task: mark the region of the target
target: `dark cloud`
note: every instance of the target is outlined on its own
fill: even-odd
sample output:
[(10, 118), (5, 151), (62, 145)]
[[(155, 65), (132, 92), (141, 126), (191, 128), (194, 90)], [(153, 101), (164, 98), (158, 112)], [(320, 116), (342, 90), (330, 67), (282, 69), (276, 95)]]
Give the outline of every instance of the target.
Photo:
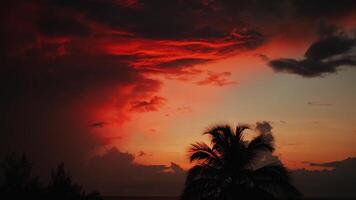
[(107, 122), (99, 121), (100, 122), (95, 122), (91, 124), (90, 123), (90, 127), (97, 128), (101, 128), (109, 124)]
[(312, 163), (309, 165), (314, 166), (333, 168), (329, 170), (316, 171), (312, 171), (304, 169), (293, 171), (293, 175), (294, 181), (296, 185), (302, 192), (306, 197), (331, 198), (356, 198), (356, 193), (354, 187), (356, 184), (356, 158), (348, 158), (344, 160), (324, 163)]
[(297, 13), (299, 17), (310, 18), (335, 19), (335, 17), (341, 17), (349, 14), (349, 13), (354, 11), (356, 7), (356, 5), (355, 1), (351, 0), (344, 0), (341, 2), (337, 0), (330, 0), (326, 1), (318, 0), (313, 1), (303, 0), (294, 0), (293, 3), (296, 10), (296, 15)]
[(137, 195), (139, 190), (139, 196), (178, 196), (185, 179), (185, 171), (177, 164), (173, 163), (169, 166), (161, 165), (143, 165), (134, 163), (134, 156), (128, 153), (119, 152), (115, 147), (103, 155), (101, 156), (97, 156), (89, 160), (86, 164), (82, 174), (87, 184), (91, 188), (95, 188), (104, 194), (109, 195), (119, 195), (123, 196), (128, 195)]
[(342, 66), (347, 66), (352, 67), (356, 66), (356, 52), (354, 48), (356, 47), (356, 40), (354, 36), (347, 35), (346, 33), (338, 31), (331, 31), (333, 32), (323, 33), (318, 41), (314, 42), (307, 50), (304, 56), (304, 58), (299, 60), (290, 58), (285, 58), (277, 59), (269, 61), (269, 65), (274, 71), (295, 74), (300, 75), (304, 77), (319, 77), (325, 74), (330, 73), (335, 73)]
[[(0, 90), (2, 95), (0, 99), (1, 121), (0, 132), (0, 156), (12, 152), (26, 152), (41, 168), (39, 174), (46, 171), (60, 161), (64, 161), (71, 169), (78, 168), (87, 154), (100, 146), (111, 142), (112, 138), (104, 137), (94, 133), (92, 127), (87, 125), (98, 120), (112, 120), (98, 116), (97, 112), (108, 107), (113, 109), (114, 116), (111, 116), (117, 126), (130, 118), (125, 110), (126, 105), (135, 100), (149, 97), (159, 89), (160, 82), (145, 77), (119, 58), (98, 53), (94, 55), (81, 50), (65, 55), (57, 55), (56, 49), (63, 44), (53, 43), (53, 48), (43, 48), (42, 44), (38, 46), (35, 39), (33, 43), (14, 44), (19, 51), (14, 52), (8, 51), (2, 55), (2, 64), (0, 68)], [(129, 86), (131, 90), (122, 90)]]
[(137, 156), (140, 157), (147, 156), (148, 154), (146, 152), (142, 151), (140, 151)]
[(257, 54), (255, 55), (261, 59), (261, 60), (266, 62), (270, 61), (270, 59), (267, 55), (261, 54)]
[(92, 32), (88, 24), (86, 24), (80, 16), (75, 13), (71, 13), (59, 12), (54, 9), (56, 8), (48, 8), (40, 14), (39, 19), (37, 23), (39, 30), (44, 35), (52, 37), (59, 36), (75, 36), (82, 37), (89, 36)]
[(117, 28), (122, 28), (143, 37), (156, 38), (178, 38), (182, 39), (191, 38), (208, 38), (221, 37), (225, 35), (234, 28), (249, 25), (245, 22), (256, 22), (265, 23), (271, 20), (278, 22), (287, 19), (303, 19), (307, 18), (313, 21), (326, 18), (333, 18), (347, 15), (355, 9), (355, 3), (351, 0), (344, 0), (341, 4), (338, 0), (322, 1), (292, 0), (260, 1), (253, 1), (243, 0), (235, 1), (231, 0), (223, 1), (211, 1), (199, 0), (185, 1), (173, 0), (168, 2), (163, 0), (141, 1), (103, 1), (95, 0), (87, 1), (83, 0), (67, 1), (61, 1), (51, 1), (51, 4), (60, 8), (67, 8), (74, 9), (85, 14), (88, 18), (108, 25)]
[(274, 71), (279, 72), (295, 74), (300, 75), (304, 77), (315, 77), (319, 76), (324, 73), (335, 73), (336, 71), (336, 67), (331, 65), (325, 64), (319, 61), (310, 60), (308, 59), (304, 60), (288, 59), (283, 58), (281, 59), (272, 60), (269, 62), (269, 66), (271, 66)]
[(218, 87), (229, 85), (237, 83), (229, 80), (226, 78), (231, 76), (231, 73), (229, 72), (213, 73), (215, 72), (208, 72), (208, 76), (204, 79), (195, 83), (198, 85), (207, 85), (220, 86)]
[(329, 162), (321, 163), (308, 163), (312, 166), (328, 167), (331, 168), (335, 169), (336, 168), (341, 169), (339, 168), (350, 169), (352, 165), (353, 166), (356, 166), (356, 158), (353, 158), (352, 157), (345, 159), (345, 160)]
[(236, 20), (234, 24), (218, 24), (219, 20), (221, 23), (223, 18), (227, 16), (222, 12), (214, 11), (212, 7), (199, 0), (189, 1), (190, 2), (176, 0), (168, 2), (160, 0), (150, 1), (145, 1), (140, 4), (139, 9), (135, 9), (131, 6), (127, 7), (127, 4), (111, 2), (112, 1), (86, 1), (79, 0), (75, 1), (57, 1), (54, 5), (61, 7), (76, 9), (86, 14), (88, 18), (104, 23), (116, 28), (123, 28), (132, 32), (139, 36), (151, 38), (173, 38), (177, 39), (196, 38), (213, 38), (225, 36), (235, 26), (242, 24)]
[(336, 35), (328, 36), (319, 40), (311, 45), (307, 50), (305, 54), (305, 57), (309, 59), (318, 60), (326, 59), (333, 56), (343, 54), (349, 52), (356, 45), (356, 41), (355, 38), (351, 38), (345, 35), (340, 34), (342, 35)]

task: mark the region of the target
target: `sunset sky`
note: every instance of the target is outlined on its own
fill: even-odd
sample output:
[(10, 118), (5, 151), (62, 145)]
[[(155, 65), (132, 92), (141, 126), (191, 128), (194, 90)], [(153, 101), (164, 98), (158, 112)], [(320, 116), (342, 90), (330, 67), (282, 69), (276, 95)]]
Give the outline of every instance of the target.
[(103, 0), (47, 1), (18, 0), (2, 3), (0, 43), (1, 60), (0, 75), (1, 102), (0, 152), (22, 151), (28, 153), (43, 169), (61, 160), (76, 168), (93, 157), (99, 158), (114, 149), (126, 154), (139, 166), (166, 166), (171, 169), (189, 169), (187, 150), (191, 143), (208, 140), (202, 134), (207, 127), (218, 123), (249, 124), (252, 128), (249, 134), (253, 135), (256, 122), (268, 122), (276, 139), (276, 155), (291, 169), (307, 168), (312, 169), (309, 162), (324, 163), (356, 156), (356, 89), (356, 1), (350, 0), (335, 1), (279, 0), (274, 1), (156, 0)]

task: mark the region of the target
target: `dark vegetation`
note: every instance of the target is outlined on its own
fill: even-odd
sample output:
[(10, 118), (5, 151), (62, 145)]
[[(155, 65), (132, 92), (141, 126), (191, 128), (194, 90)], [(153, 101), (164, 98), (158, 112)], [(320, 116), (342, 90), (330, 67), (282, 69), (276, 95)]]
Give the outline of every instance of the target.
[(282, 163), (273, 163), (262, 166), (258, 166), (258, 161), (262, 153), (272, 153), (274, 150), (274, 139), (271, 133), (261, 133), (250, 141), (244, 139), (244, 131), (249, 127), (245, 126), (237, 126), (234, 131), (229, 125), (211, 127), (204, 134), (211, 136), (211, 146), (205, 143), (201, 142), (192, 145), (190, 149), (190, 161), (197, 163), (189, 170), (181, 199), (184, 200), (221, 200), (244, 199), (284, 199), (299, 198), (301, 195), (297, 189), (291, 184), (291, 179), (287, 170)]
[[(189, 151), (190, 155), (190, 161), (196, 163), (188, 172), (183, 192), (180, 198), (183, 200), (218, 200), (253, 199), (293, 199), (302, 197), (300, 193), (293, 185), (289, 172), (279, 160), (274, 162), (261, 162), (261, 157), (267, 155), (271, 155), (274, 150), (274, 139), (271, 132), (261, 132), (255, 137), (250, 140), (246, 140), (244, 132), (249, 127), (245, 126), (237, 126), (234, 131), (229, 125), (211, 127), (204, 134), (210, 135), (211, 145), (201, 142), (192, 144)], [(62, 163), (50, 171), (50, 181), (45, 186), (37, 177), (32, 174), (32, 163), (27, 159), (25, 155), (20, 156), (14, 155), (8, 157), (1, 162), (0, 193), (4, 199), (40, 199), (63, 200), (99, 200), (103, 198), (96, 192), (87, 193), (82, 186), (74, 182)]]
[(52, 169), (49, 183), (46, 185), (40, 182), (38, 177), (32, 175), (32, 163), (27, 159), (25, 155), (19, 156), (14, 154), (14, 155), (9, 156), (1, 162), (1, 173), (0, 191), (1, 199), (37, 199), (60, 200), (102, 200), (100, 194), (96, 192), (86, 193), (83, 187), (73, 182), (71, 177), (64, 167), (64, 163), (60, 163), (55, 169)]

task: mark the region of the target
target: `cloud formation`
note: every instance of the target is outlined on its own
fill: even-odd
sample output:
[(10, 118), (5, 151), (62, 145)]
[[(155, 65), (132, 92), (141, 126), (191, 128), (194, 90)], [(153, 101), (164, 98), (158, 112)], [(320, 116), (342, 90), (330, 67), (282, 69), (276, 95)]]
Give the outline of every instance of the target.
[[(95, 188), (106, 195), (121, 195), (121, 196), (138, 194), (138, 190), (140, 196), (178, 196), (184, 183), (186, 172), (177, 164), (173, 163), (169, 166), (161, 165), (143, 165), (134, 163), (134, 157), (132, 154), (120, 152), (117, 148), (112, 148), (103, 155), (94, 157), (87, 162), (83, 170), (83, 179), (90, 188)], [(144, 156), (140, 154), (139, 156)]]
[[(243, 51), (252, 50), (263, 44), (265, 37), (260, 33), (225, 11), (225, 4), (220, 8), (203, 1), (194, 1), (190, 2), (180, 1), (105, 1), (96, 0), (90, 1), (77, 0), (71, 1), (33, 1), (18, 0), (5, 2), (1, 8), (0, 58), (2, 63), (0, 69), (0, 89), (2, 97), (0, 101), (1, 121), (0, 149), (2, 154), (11, 151), (25, 151), (36, 160), (46, 162), (55, 158), (68, 162), (79, 161), (88, 152), (104, 144), (110, 143), (110, 138), (122, 138), (126, 137), (119, 130), (116, 136), (95, 133), (113, 126), (117, 129), (130, 119), (132, 113), (158, 111), (167, 100), (158, 94), (163, 83), (158, 77), (180, 77), (198, 75), (203, 72), (194, 67), (235, 55)], [(111, 124), (94, 123), (107, 120)]]
[[(253, 50), (264, 44), (268, 37), (280, 31), (287, 24), (295, 24), (303, 20), (311, 30), (317, 20), (333, 18), (337, 19), (352, 14), (355, 8), (355, 1), (346, 0), (341, 4), (335, 0), (325, 2), (292, 0), (265, 1), (261, 2), (244, 0), (211, 1), (201, 0), (184, 1), (178, 0), (123, 0), (113, 1), (91, 0), (74, 0), (70, 1), (56, 0), (16, 0), (3, 2), (0, 11), (0, 61), (0, 112), (0, 154), (15, 151), (25, 151), (39, 166), (52, 167), (61, 159), (70, 167), (79, 168), (83, 160), (91, 150), (126, 136), (119, 129), (122, 124), (128, 121), (133, 113), (158, 111), (168, 100), (160, 96), (159, 92), (166, 78), (189, 81), (193, 84), (221, 86), (231, 84), (229, 72), (208, 74), (206, 78), (197, 82), (191, 78), (206, 73), (199, 66), (236, 55), (242, 52)], [(345, 52), (351, 51), (349, 43), (355, 39), (347, 35), (333, 34), (320, 40), (306, 52), (306, 56), (328, 71), (336, 70), (335, 66), (353, 63), (352, 56), (346, 57)], [(158, 185), (163, 185), (164, 180), (171, 181), (175, 175), (163, 173), (162, 170), (180, 171), (177, 165), (153, 167), (132, 165), (132, 156), (116, 152), (119, 161), (136, 170), (158, 175), (161, 179)], [(288, 67), (280, 69), (315, 76), (321, 72), (317, 69), (310, 72), (298, 72), (305, 70), (292, 69)], [(123, 188), (134, 193), (139, 185), (131, 185), (124, 183)], [(105, 131), (112, 126), (116, 126), (117, 136), (107, 135)], [(335, 47), (338, 51), (316, 53), (318, 49)], [(106, 183), (113, 189), (115, 180)], [(183, 109), (176, 112), (191, 112), (191, 109)], [(304, 33), (306, 28), (294, 27)], [(300, 61), (293, 61), (299, 67)], [(96, 134), (101, 130), (104, 134)]]
[(307, 102), (308, 105), (313, 106), (331, 106), (334, 104), (320, 102), (318, 101), (311, 101)]
[(356, 183), (356, 158), (351, 157), (344, 160), (324, 163), (310, 163), (311, 166), (315, 166), (331, 168), (330, 170), (312, 171), (304, 169), (293, 171), (293, 177), (296, 185), (303, 193), (306, 197), (323, 198), (356, 198), (356, 193), (354, 187)]
[(272, 132), (273, 127), (272, 126), (270, 123), (271, 122), (266, 121), (262, 121), (260, 122), (256, 122), (255, 129), (255, 130), (261, 134), (271, 134)]
[(299, 60), (291, 58), (282, 58), (269, 61), (269, 65), (274, 71), (295, 74), (305, 77), (311, 78), (312, 77), (320, 77), (325, 74), (332, 73), (336, 73), (340, 67), (345, 66), (352, 67), (356, 66), (356, 39), (354, 35), (349, 35), (341, 31), (334, 28), (328, 28), (322, 32), (320, 38), (310, 46), (304, 54), (304, 58)]
[(198, 85), (207, 85), (220, 86), (218, 87), (229, 85), (237, 83), (229, 80), (226, 78), (231, 76), (231, 73), (229, 72), (224, 72), (218, 73), (208, 72), (208, 76), (204, 79), (195, 83)]
[(101, 128), (109, 124), (107, 122), (99, 121), (100, 122), (95, 122), (89, 125), (90, 127), (97, 128)]
[(157, 96), (153, 96), (152, 98), (146, 101), (145, 100), (141, 101), (137, 101), (131, 102), (131, 111), (144, 112), (149, 112), (158, 110), (159, 107), (163, 105), (166, 100), (165, 98)]

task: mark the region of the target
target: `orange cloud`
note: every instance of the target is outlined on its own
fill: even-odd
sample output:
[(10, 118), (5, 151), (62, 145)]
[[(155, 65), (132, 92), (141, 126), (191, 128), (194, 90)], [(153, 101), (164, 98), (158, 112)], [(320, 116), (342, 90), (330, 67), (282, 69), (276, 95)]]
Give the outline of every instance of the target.
[(226, 78), (227, 77), (231, 76), (231, 74), (230, 72), (226, 72), (218, 73), (209, 72), (207, 77), (204, 79), (195, 83), (198, 85), (208, 85), (219, 86), (223, 86), (233, 84), (237, 83), (235, 81), (231, 81)]

